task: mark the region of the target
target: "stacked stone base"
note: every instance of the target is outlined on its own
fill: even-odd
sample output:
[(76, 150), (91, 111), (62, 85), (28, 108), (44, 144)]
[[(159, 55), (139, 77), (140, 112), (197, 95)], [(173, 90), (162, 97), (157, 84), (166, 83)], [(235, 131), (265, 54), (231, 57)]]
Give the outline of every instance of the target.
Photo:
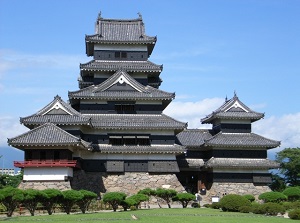
[(28, 181), (24, 182), (21, 182), (19, 186), (17, 187), (24, 190), (25, 189), (33, 189), (42, 190), (50, 188), (53, 189), (57, 189), (62, 191), (71, 189), (71, 186), (69, 181)]
[(136, 194), (140, 190), (146, 188), (150, 188), (155, 189), (161, 187), (163, 187), (176, 190), (176, 191), (181, 192), (185, 191), (175, 174), (151, 174), (143, 172), (129, 172), (122, 174), (110, 174), (99, 172), (94, 172), (74, 171), (74, 176), (71, 183), (73, 189), (84, 189), (92, 191), (96, 193), (115, 192), (123, 192), (129, 195)]
[(201, 195), (201, 203), (203, 204), (212, 203), (212, 199), (213, 197), (217, 197), (221, 198), (225, 195), (230, 194), (240, 194), (238, 195), (252, 194), (257, 199), (260, 194), (262, 193), (271, 191), (271, 189), (267, 186), (263, 186), (255, 185), (252, 183), (220, 183), (214, 182), (216, 183), (213, 183), (211, 188), (207, 191), (206, 195)]

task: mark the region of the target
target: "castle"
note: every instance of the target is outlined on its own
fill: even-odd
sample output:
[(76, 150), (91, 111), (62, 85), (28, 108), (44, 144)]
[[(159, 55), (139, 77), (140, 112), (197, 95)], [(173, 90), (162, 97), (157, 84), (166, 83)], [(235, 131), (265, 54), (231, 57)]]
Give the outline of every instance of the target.
[(212, 124), (212, 129), (188, 129), (186, 124), (164, 114), (163, 110), (175, 99), (175, 94), (159, 89), (161, 83), (160, 74), (164, 66), (153, 63), (149, 59), (157, 41), (156, 37), (146, 35), (144, 23), (141, 15), (136, 19), (104, 19), (100, 13), (95, 23), (95, 35), (85, 35), (86, 55), (93, 57), (92, 61), (80, 65), (79, 90), (68, 92), (69, 101), (64, 101), (58, 95), (46, 106), (31, 116), (21, 118), (20, 122), (30, 130), (21, 135), (8, 139), (9, 145), (24, 151), (24, 161), (15, 161), (14, 165), (24, 170), (23, 181), (19, 188), (32, 188), (84, 189), (96, 192), (119, 191), (131, 194), (147, 187), (154, 189), (158, 187), (171, 188), (180, 192), (187, 191), (193, 193), (199, 192), (208, 203), (212, 197), (231, 193), (252, 194), (256, 195), (269, 190), (267, 185), (272, 181), (268, 170), (279, 167), (278, 163), (267, 159), (267, 150), (279, 146), (281, 142), (265, 138), (252, 132), (251, 123), (263, 118), (264, 114), (252, 110), (241, 101), (236, 94), (217, 109), (202, 119), (201, 122)]

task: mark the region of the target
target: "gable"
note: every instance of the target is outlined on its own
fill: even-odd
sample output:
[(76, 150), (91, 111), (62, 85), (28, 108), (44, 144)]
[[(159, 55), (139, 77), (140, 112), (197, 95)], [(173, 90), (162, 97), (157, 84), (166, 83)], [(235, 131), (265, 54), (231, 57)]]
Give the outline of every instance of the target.
[(57, 102), (53, 104), (50, 108), (41, 115), (50, 115), (48, 114), (52, 115), (54, 114), (67, 115), (73, 115), (68, 111), (67, 111), (65, 107), (58, 101)]
[(122, 83), (118, 82), (114, 84), (113, 85), (106, 89), (106, 91), (136, 91), (136, 89), (135, 89), (130, 85), (125, 82)]

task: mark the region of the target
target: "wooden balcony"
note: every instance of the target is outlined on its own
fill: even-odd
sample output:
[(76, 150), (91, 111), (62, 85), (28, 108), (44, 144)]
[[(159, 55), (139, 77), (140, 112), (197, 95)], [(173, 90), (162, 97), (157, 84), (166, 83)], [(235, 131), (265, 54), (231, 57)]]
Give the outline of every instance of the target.
[(80, 163), (76, 160), (30, 160), (26, 161), (14, 161), (14, 166), (17, 167), (21, 168), (28, 167), (65, 167), (80, 168)]

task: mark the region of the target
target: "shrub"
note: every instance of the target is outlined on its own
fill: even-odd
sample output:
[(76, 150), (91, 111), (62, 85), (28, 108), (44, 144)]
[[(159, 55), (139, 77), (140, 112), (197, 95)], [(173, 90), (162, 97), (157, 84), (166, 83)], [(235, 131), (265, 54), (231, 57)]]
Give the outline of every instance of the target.
[(295, 201), (299, 199), (300, 197), (300, 189), (297, 187), (288, 187), (290, 188), (286, 188), (282, 193), (287, 196), (288, 200), (291, 201)]
[(220, 206), (224, 212), (225, 211), (237, 212), (241, 206), (250, 206), (251, 203), (250, 202), (248, 199), (240, 195), (233, 194), (229, 194), (221, 198), (220, 203), (219, 201)]
[(196, 208), (200, 208), (200, 204), (196, 202), (193, 202), (191, 205), (191, 207)]
[(213, 203), (212, 203), (210, 207), (213, 209), (220, 209), (220, 203), (219, 202), (215, 202)]
[(285, 210), (289, 210), (294, 209), (293, 207), (293, 203), (291, 202), (282, 202), (281, 204)]
[(288, 213), (289, 218), (295, 220), (300, 220), (300, 209), (296, 209), (291, 211)]
[(254, 196), (250, 194), (247, 194), (245, 195), (242, 196), (246, 198), (251, 202), (255, 201), (255, 197)]
[(294, 201), (296, 202), (292, 202), (292, 209), (300, 209), (300, 201)]
[(251, 212), (255, 214), (265, 214), (265, 210), (262, 208), (262, 204), (257, 203), (253, 203), (252, 205), (251, 203)]
[(252, 210), (251, 206), (242, 206), (239, 208), (239, 212), (244, 213), (248, 213), (252, 211)]
[(279, 203), (278, 202), (286, 200), (287, 198), (283, 193), (277, 192), (267, 192), (260, 194), (258, 198), (261, 200), (263, 200), (265, 203), (270, 202), (275, 202)]
[(266, 203), (262, 204), (262, 209), (263, 209), (265, 214), (275, 216), (279, 213), (283, 214), (285, 211), (284, 207), (277, 203), (273, 203), (269, 202), (271, 203)]
[(203, 207), (207, 208), (211, 208), (211, 204), (204, 204)]

